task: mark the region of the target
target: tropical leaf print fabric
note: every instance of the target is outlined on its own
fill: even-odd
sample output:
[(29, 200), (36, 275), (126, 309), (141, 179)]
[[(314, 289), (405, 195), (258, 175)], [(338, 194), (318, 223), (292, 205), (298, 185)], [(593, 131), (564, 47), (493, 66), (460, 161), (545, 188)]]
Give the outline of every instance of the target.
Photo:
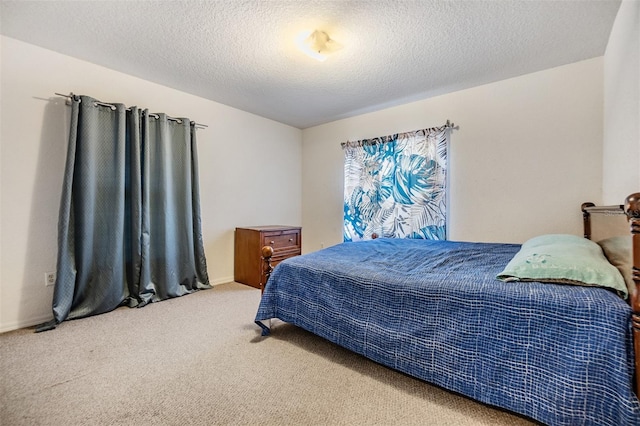
[(371, 238), (374, 233), (380, 237), (399, 238), (416, 238), (438, 240), (446, 240), (446, 176), (448, 127), (438, 127), (342, 144), (345, 156), (344, 225), (344, 241), (354, 241)]

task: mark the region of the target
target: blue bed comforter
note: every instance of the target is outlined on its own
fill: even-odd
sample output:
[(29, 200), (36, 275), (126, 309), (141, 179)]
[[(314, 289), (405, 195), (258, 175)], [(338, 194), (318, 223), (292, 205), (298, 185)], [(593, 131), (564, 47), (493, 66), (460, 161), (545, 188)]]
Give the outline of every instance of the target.
[(396, 239), (379, 239), (341, 244), (316, 252), (288, 259), (275, 268), (267, 285), (255, 321), (268, 333), (264, 320), (275, 318), (291, 323), (387, 366), (483, 402), (517, 412), (550, 425), (617, 425), (640, 424), (640, 404), (632, 390), (633, 356), (629, 306), (613, 292), (600, 288), (538, 283), (502, 282), (495, 278), (518, 250), (520, 245)]

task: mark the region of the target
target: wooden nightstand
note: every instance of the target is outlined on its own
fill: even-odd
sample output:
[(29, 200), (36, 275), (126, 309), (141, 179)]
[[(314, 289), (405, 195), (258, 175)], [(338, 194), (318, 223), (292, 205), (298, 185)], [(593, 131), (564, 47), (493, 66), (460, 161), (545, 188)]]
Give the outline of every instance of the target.
[(270, 246), (275, 250), (270, 264), (275, 267), (278, 263), (290, 257), (301, 254), (301, 227), (270, 225), (241, 228), (236, 228), (235, 235), (234, 264), (234, 281), (242, 283), (261, 289), (264, 282), (264, 272), (265, 266), (262, 256), (262, 246)]

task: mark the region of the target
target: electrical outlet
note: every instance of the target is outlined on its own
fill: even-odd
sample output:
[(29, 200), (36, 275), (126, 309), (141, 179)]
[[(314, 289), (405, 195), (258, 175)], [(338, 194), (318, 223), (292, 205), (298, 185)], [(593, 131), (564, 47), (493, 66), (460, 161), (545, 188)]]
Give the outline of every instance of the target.
[(46, 272), (45, 275), (45, 286), (49, 287), (54, 285), (56, 280), (56, 273), (54, 272)]

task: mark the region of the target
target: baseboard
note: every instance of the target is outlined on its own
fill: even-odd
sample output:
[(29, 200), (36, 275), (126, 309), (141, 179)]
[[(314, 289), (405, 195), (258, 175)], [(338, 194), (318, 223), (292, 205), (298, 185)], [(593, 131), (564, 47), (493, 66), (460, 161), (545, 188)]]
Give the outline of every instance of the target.
[(52, 313), (40, 316), (35, 318), (24, 320), (12, 322), (5, 324), (0, 325), (0, 334), (3, 333), (20, 329), (35, 326), (51, 320), (53, 319), (53, 314)]
[(219, 278), (210, 282), (211, 286), (215, 286), (232, 282), (234, 281), (234, 277), (222, 277), (224, 278)]
[[(35, 318), (24, 320), (12, 322), (5, 324), (0, 324), (0, 334), (3, 333), (19, 329), (24, 328), (35, 326), (51, 320), (54, 316), (51, 314), (47, 314)], [(234, 281), (234, 277), (223, 277), (217, 279), (210, 282), (212, 286), (215, 286), (232, 282)]]

